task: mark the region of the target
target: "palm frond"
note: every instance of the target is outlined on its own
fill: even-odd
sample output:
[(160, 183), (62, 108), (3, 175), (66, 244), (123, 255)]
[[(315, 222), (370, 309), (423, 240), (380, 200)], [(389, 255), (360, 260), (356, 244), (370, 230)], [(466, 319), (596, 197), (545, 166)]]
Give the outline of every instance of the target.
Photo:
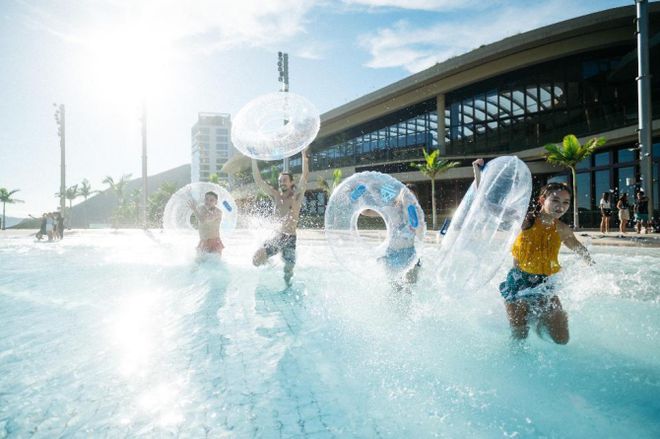
[(564, 137), (561, 144), (549, 144), (545, 145), (546, 155), (546, 159), (549, 163), (566, 167), (573, 168), (581, 161), (588, 157), (598, 148), (606, 143), (606, 139), (604, 137), (591, 139), (582, 145), (574, 134), (569, 134)]
[(23, 200), (19, 200), (17, 199), (11, 198), (12, 195), (20, 191), (20, 189), (15, 189), (10, 191), (5, 188), (0, 188), (0, 202), (10, 204), (16, 203), (20, 203), (24, 202)]

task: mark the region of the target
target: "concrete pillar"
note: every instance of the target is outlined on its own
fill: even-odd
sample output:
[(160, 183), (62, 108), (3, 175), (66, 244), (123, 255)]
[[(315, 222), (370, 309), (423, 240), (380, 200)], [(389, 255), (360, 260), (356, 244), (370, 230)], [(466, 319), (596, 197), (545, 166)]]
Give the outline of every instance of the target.
[(436, 97), (437, 117), (438, 115), (437, 125), (438, 147), (439, 147), (440, 155), (446, 155), (447, 152), (445, 140), (445, 133), (446, 129), (445, 122), (445, 94), (441, 94)]

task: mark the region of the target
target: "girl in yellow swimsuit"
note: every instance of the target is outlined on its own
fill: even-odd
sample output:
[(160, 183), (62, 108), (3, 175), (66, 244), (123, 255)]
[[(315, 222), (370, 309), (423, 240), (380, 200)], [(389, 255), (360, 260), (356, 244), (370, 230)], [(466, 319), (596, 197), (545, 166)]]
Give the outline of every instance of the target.
[(577, 240), (569, 226), (558, 219), (568, 211), (571, 200), (571, 192), (568, 186), (563, 183), (550, 183), (542, 188), (534, 207), (529, 211), (522, 225), (522, 230), (515, 240), (512, 250), (515, 265), (509, 272), (505, 281), (500, 284), (500, 291), (504, 299), (507, 313), (512, 331), (512, 336), (516, 339), (527, 338), (530, 320), (536, 320), (538, 334), (546, 332), (555, 343), (566, 344), (569, 340), (568, 319), (558, 298), (552, 290), (552, 286), (547, 282), (548, 277), (558, 272), (561, 268), (558, 261), (559, 250), (562, 243), (582, 257), (589, 265), (593, 262), (586, 248)]

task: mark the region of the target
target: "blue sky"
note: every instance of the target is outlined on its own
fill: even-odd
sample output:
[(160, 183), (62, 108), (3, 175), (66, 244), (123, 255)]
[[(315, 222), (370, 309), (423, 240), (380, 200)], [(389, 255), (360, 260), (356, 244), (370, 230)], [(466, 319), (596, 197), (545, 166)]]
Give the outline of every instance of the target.
[(106, 189), (101, 182), (108, 174), (116, 179), (126, 173), (141, 175), (141, 146), (138, 116), (140, 99), (146, 95), (149, 111), (148, 134), (149, 175), (190, 162), (190, 129), (200, 112), (236, 113), (249, 99), (277, 90), (277, 50), (289, 52), (291, 90), (308, 98), (322, 113), (449, 58), (518, 33), (596, 11), (634, 4), (633, 0), (369, 0), (185, 0), (0, 0), (0, 187), (21, 190), (15, 195), (26, 203), (7, 206), (8, 216), (23, 216), (56, 209), (59, 201), (53, 196), (59, 189), (59, 148), (53, 102), (67, 105), (67, 187), (88, 178), (94, 189)]

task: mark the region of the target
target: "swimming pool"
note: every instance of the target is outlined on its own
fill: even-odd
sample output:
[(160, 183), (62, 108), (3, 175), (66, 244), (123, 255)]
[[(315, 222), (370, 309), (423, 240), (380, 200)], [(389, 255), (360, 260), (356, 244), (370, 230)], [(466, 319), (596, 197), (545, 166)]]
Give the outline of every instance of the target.
[(591, 247), (597, 265), (588, 269), (571, 254), (561, 253), (560, 296), (569, 315), (571, 342), (562, 347), (531, 336), (522, 346), (512, 346), (503, 306), (497, 290), (503, 271), (480, 291), (450, 291), (436, 284), (433, 266), (438, 246), (426, 245), (420, 279), (410, 300), (392, 297), (384, 279), (352, 276), (335, 261), (320, 232), (301, 232), (293, 287), (285, 291), (280, 262), (256, 270), (250, 262), (262, 236), (245, 232), (227, 240), (223, 263), (194, 263), (194, 236), (171, 239), (157, 232), (147, 235), (140, 231), (86, 231), (67, 236), (61, 243), (36, 243), (24, 234), (0, 239), (0, 437), (310, 437), (314, 438), (537, 437), (660, 437), (660, 249)]

